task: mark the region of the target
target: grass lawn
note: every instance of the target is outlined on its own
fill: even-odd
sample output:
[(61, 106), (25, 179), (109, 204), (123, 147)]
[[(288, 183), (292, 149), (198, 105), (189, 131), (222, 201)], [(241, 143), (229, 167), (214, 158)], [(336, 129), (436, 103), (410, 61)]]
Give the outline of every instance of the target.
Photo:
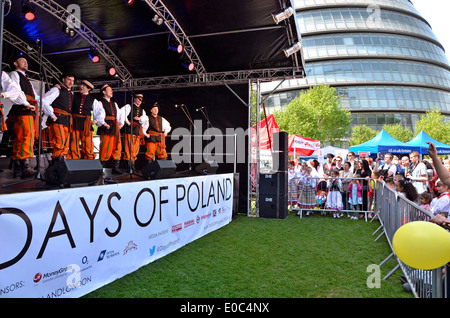
[(195, 241), (168, 255), (108, 285), (85, 296), (87, 298), (413, 298), (412, 294), (404, 292), (399, 277), (402, 273), (400, 269), (386, 281), (382, 279), (395, 265), (395, 260), (389, 260), (381, 269), (381, 284), (380, 288), (367, 288), (366, 280), (373, 272), (367, 272), (367, 267), (372, 264), (378, 264), (391, 253), (390, 249), (385, 237), (375, 242), (372, 233), (380, 226), (377, 221), (370, 223), (363, 220), (337, 219), (330, 217), (315, 216), (301, 219), (292, 213), (285, 220), (252, 218), (242, 215), (228, 225)]

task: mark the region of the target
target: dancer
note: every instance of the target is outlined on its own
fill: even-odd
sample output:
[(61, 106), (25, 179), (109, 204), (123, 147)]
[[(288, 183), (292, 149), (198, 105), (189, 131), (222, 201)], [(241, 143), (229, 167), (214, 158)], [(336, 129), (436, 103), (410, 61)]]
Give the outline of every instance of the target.
[(157, 102), (152, 105), (150, 110), (151, 114), (148, 121), (148, 127), (144, 133), (146, 140), (146, 145), (147, 149), (146, 154), (146, 159), (151, 160), (155, 159), (155, 154), (159, 160), (166, 160), (167, 158), (166, 147), (165, 142), (165, 138), (171, 129), (170, 123), (164, 118), (158, 115), (159, 111), (159, 105)]
[(100, 161), (105, 168), (108, 160), (112, 157), (113, 161), (113, 165), (112, 174), (121, 174), (119, 167), (121, 156), (122, 147), (120, 135), (120, 130), (124, 124), (124, 113), (117, 105), (117, 103), (112, 101), (113, 91), (111, 87), (106, 84), (101, 89), (103, 96), (102, 101), (101, 99), (102, 108), (97, 119), (98, 131), (97, 131), (100, 136)]
[[(125, 123), (122, 129), (122, 133), (124, 137), (124, 155), (122, 159), (128, 162), (131, 160), (131, 170), (135, 172), (135, 166), (134, 164), (137, 158), (137, 157), (141, 143), (144, 143), (144, 127), (148, 128), (148, 117), (145, 112), (145, 110), (141, 107), (143, 100), (143, 94), (136, 94), (133, 100), (133, 105), (131, 106), (128, 104), (123, 107), (126, 116)], [(131, 118), (131, 114), (133, 114), (133, 118)]]
[(74, 75), (66, 74), (61, 79), (63, 85), (58, 85), (52, 88), (44, 95), (43, 104), (44, 114), (48, 116), (47, 122), (52, 146), (52, 165), (68, 155), (70, 139), (70, 132), (72, 128), (72, 117), (71, 112), (73, 101), (73, 93), (71, 89), (74, 84), (75, 79)]

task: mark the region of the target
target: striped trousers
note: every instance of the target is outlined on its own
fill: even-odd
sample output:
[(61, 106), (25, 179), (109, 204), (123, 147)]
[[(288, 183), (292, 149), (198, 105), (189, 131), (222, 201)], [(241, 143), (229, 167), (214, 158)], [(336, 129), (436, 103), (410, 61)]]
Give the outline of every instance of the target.
[(120, 135), (116, 135), (100, 134), (100, 145), (99, 156), (100, 161), (108, 161), (112, 155), (113, 159), (114, 160), (120, 160), (121, 158), (122, 144), (121, 145)]
[(124, 144), (123, 146), (124, 150), (124, 154), (123, 159), (126, 160), (130, 160), (130, 154), (131, 152), (131, 161), (136, 161), (138, 153), (139, 153), (140, 145), (140, 140), (139, 135), (132, 135), (133, 137), (131, 148), (132, 148), (130, 152), (130, 138), (131, 134), (124, 134)]
[(77, 130), (73, 129), (70, 134), (70, 145), (68, 154), (67, 159), (95, 159), (93, 139), (93, 132), (91, 131), (87, 134), (82, 130)]
[(33, 147), (35, 139), (35, 116), (29, 115), (24, 116), (20, 116), (14, 117), (14, 136), (12, 160), (18, 160), (30, 158), (34, 157), (34, 152)]
[(49, 133), (53, 149), (52, 154), (52, 158), (63, 156), (67, 156), (69, 151), (70, 136), (69, 131), (69, 127), (60, 124), (54, 123), (49, 123)]

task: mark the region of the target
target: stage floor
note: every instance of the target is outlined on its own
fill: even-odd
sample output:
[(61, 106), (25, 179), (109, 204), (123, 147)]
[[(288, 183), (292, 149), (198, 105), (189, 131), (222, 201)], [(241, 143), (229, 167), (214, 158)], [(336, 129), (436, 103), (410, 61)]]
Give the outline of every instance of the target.
[[(54, 185), (46, 182), (44, 179), (45, 171), (48, 167), (49, 161), (43, 158), (40, 163), (41, 168), (40, 171), (40, 175), (27, 179), (22, 179), (19, 177), (13, 178), (13, 172), (10, 168), (10, 159), (6, 157), (0, 157), (0, 167), (3, 171), (0, 174), (0, 194), (7, 194), (51, 190), (60, 189), (60, 187)], [(107, 184), (121, 183), (143, 181), (150, 180), (146, 178), (139, 172), (131, 174), (126, 170), (123, 175), (113, 175), (111, 172), (112, 168), (103, 168), (104, 175), (100, 178), (97, 183), (92, 186)], [(31, 159), (31, 168), (36, 170), (36, 158)], [(179, 175), (179, 177), (185, 177), (185, 175)]]

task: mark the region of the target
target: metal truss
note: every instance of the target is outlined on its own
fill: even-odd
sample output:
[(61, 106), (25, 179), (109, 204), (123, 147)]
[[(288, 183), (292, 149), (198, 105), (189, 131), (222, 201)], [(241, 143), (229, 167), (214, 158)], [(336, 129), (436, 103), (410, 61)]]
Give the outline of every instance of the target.
[(56, 67), (46, 58), (42, 55), (42, 62), (40, 58), (40, 53), (36, 47), (33, 47), (12, 33), (4, 29), (3, 32), (3, 40), (7, 42), (11, 45), (19, 50), (24, 53), (38, 64), (42, 63), (42, 67), (46, 69), (48, 77), (54, 78), (55, 80), (59, 80), (62, 74), (62, 72)]
[[(97, 87), (100, 87), (105, 84), (110, 85), (115, 91), (125, 91), (126, 89), (141, 90), (147, 90), (167, 88), (171, 88), (214, 85), (248, 83), (248, 81), (271, 81), (281, 79), (291, 79), (298, 76), (296, 75), (291, 67), (287, 68), (251, 70), (227, 72), (210, 73), (201, 75), (193, 74), (186, 75), (154, 77), (135, 79), (125, 82), (116, 80), (97, 82), (92, 83)], [(297, 77), (304, 77), (301, 75)], [(126, 84), (127, 88), (124, 87)]]
[(101, 39), (80, 20), (80, 19), (53, 0), (30, 0), (28, 1), (48, 12), (65, 24), (69, 21), (74, 21), (75, 28), (72, 28), (80, 35), (105, 58), (106, 61), (117, 70), (117, 74), (124, 80), (129, 80), (133, 78), (132, 74), (130, 72), (112, 50), (107, 46), (105, 42)]
[(191, 42), (188, 37), (184, 31), (161, 0), (145, 0), (145, 1), (157, 15), (163, 19), (166, 26), (171, 32), (178, 42), (184, 46), (184, 51), (189, 60), (195, 64), (195, 70), (198, 75), (206, 74), (206, 71), (200, 59)]

